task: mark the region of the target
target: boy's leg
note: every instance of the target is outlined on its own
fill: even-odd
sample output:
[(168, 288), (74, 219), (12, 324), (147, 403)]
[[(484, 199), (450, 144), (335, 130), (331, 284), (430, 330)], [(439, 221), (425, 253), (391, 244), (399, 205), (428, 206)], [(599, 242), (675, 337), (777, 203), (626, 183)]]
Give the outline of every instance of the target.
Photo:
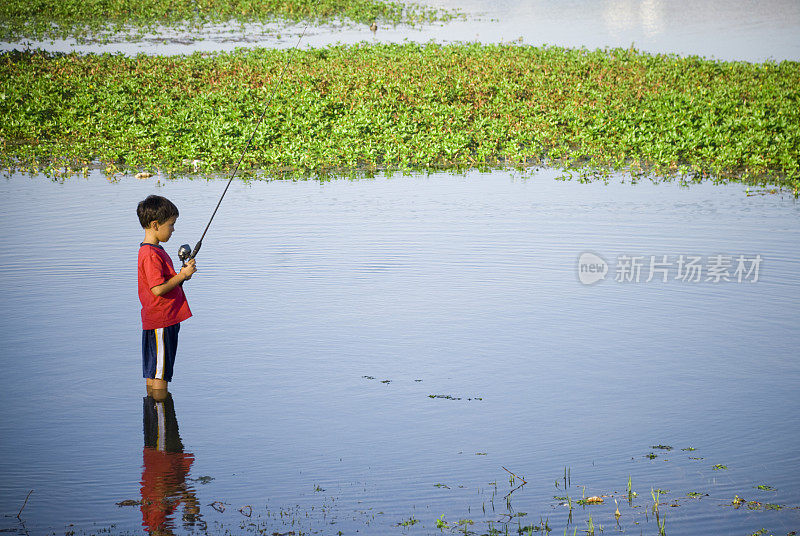
[(164, 380), (156, 379), (148, 379), (152, 382), (149, 387), (152, 390), (167, 390), (168, 388), (168, 382)]
[(155, 379), (151, 378), (146, 378), (146, 387), (148, 391), (155, 389), (168, 389), (168, 383), (164, 380)]
[(150, 378), (146, 378), (146, 395), (157, 402), (165, 401), (169, 396), (168, 387), (168, 382), (161, 380), (157, 380)]
[(172, 377), (180, 324), (167, 327), (150, 330), (143, 330), (142, 345), (143, 367), (143, 375), (146, 380), (146, 387), (149, 395), (151, 390), (166, 391), (168, 384)]

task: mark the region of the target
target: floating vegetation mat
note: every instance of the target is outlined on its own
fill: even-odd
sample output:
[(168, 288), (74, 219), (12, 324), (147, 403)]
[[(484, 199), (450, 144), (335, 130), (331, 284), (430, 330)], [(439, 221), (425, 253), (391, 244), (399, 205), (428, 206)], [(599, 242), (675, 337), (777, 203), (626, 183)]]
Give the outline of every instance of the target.
[(800, 185), (800, 62), (754, 64), (648, 54), (626, 49), (593, 51), (516, 45), (362, 45), (296, 51), (281, 81), (279, 74), (291, 51), (263, 49), (176, 57), (59, 54), (15, 51), (0, 55), (0, 161), (2, 168), (67, 176), (101, 164), (110, 176), (121, 172), (222, 173), (232, 170), (262, 113), (266, 114), (241, 167), (273, 176), (313, 177), (391, 170), (407, 171), (553, 165), (587, 178), (623, 171), (635, 175), (677, 176), (689, 180), (732, 180), (786, 186), (796, 194)]
[(24, 38), (44, 39), (73, 38), (81, 42), (104, 40), (115, 34), (129, 34), (134, 29), (144, 33), (163, 26), (192, 31), (211, 23), (241, 23), (307, 20), (317, 22), (348, 21), (369, 24), (374, 21), (395, 24), (409, 24), (451, 20), (457, 12), (431, 8), (408, 2), (369, 0), (170, 0), (109, 1), (61, 0), (4, 0), (0, 5), (0, 39), (12, 41)]

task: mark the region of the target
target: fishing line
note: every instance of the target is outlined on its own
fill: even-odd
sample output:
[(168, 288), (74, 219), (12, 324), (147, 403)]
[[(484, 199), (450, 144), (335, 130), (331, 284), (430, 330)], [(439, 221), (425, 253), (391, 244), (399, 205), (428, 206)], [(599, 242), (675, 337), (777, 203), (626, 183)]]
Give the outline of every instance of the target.
[[(253, 139), (269, 108), (266, 104), (262, 113), (245, 145), (240, 157), (214, 210), (205, 229), (202, 234), (200, 239), (192, 251), (188, 243), (180, 246), (178, 254), (179, 259), (185, 264), (187, 260), (194, 259), (202, 246), (202, 242), (220, 206), (222, 201), (239, 169), (242, 161), (248, 150)], [(306, 32), (309, 23), (307, 22), (295, 46), (291, 49), (286, 61), (278, 77), (278, 84), (270, 96), (269, 104), (271, 103), (278, 88), (282, 86), (284, 74)]]

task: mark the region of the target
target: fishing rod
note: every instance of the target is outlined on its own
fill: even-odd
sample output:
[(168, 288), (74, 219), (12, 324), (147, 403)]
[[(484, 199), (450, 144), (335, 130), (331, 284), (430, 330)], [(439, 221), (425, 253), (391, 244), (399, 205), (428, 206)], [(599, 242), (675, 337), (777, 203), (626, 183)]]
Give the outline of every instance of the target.
[[(201, 248), (203, 240), (220, 206), (222, 201), (239, 169), (244, 157), (248, 150), (253, 139), (269, 108), (266, 104), (264, 109), (251, 134), (247, 141), (238, 161), (216, 206), (199, 240), (196, 244), (193, 250), (189, 244), (185, 244), (181, 245), (178, 251), (178, 256), (185, 267), (187, 261), (195, 258)], [(308, 22), (307, 22), (296, 44), (291, 50), (283, 67), (279, 75), (278, 84), (271, 94), (269, 103), (277, 90), (282, 84), (284, 74), (308, 27)]]

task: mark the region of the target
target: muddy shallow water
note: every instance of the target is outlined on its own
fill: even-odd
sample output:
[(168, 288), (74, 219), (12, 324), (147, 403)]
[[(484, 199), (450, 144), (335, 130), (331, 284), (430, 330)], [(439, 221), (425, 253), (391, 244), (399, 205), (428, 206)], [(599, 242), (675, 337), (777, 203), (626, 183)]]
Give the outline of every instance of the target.
[[(320, 47), (335, 43), (429, 41), (444, 43), (462, 41), (487, 43), (516, 42), (534, 45), (551, 45), (594, 48), (634, 46), (647, 52), (705, 56), (710, 58), (759, 62), (767, 60), (800, 60), (800, 4), (793, 0), (772, 0), (759, 2), (711, 0), (667, 2), (663, 0), (613, 0), (602, 2), (586, 0), (541, 0), (528, 2), (473, 0), (454, 2), (450, 0), (427, 0), (422, 4), (463, 11), (465, 18), (444, 24), (423, 25), (419, 27), (381, 26), (373, 36), (367, 25), (332, 25), (308, 28), (302, 42), (305, 47)], [(202, 31), (178, 32), (168, 29), (127, 42), (78, 45), (73, 41), (13, 43), (0, 43), (0, 51), (30, 46), (59, 51), (165, 54), (186, 54), (198, 51), (233, 50), (238, 47), (290, 47), (296, 44), (305, 25), (248, 25), (243, 28), (237, 23), (228, 25), (212, 25)]]
[[(750, 534), (762, 528), (781, 535), (800, 528), (800, 489), (800, 415), (796, 320), (800, 307), (796, 246), (800, 237), (800, 205), (788, 195), (746, 196), (742, 185), (584, 184), (554, 180), (555, 171), (543, 170), (526, 179), (502, 172), (400, 177), (354, 181), (233, 183), (198, 257), (199, 272), (186, 288), (195, 316), (183, 325), (170, 404), (143, 403), (135, 258), (142, 233), (135, 218), (135, 203), (154, 191), (173, 199), (182, 212), (166, 250), (174, 257), (180, 243), (196, 241), (225, 184), (221, 180), (107, 180), (98, 174), (59, 183), (18, 175), (1, 181), (0, 287), (4, 417), (0, 421), (0, 515), (0, 530), (91, 533), (113, 525), (113, 532), (138, 533), (161, 514), (180, 533), (198, 529), (335, 534), (435, 534), (437, 519), (474, 521), (467, 529), (481, 535), (512, 519), (509, 530), (547, 520), (555, 534), (585, 530), (589, 516), (609, 532), (657, 534), (650, 489), (663, 489), (668, 534)], [(726, 282), (676, 280), (680, 256), (699, 256), (706, 269), (716, 255), (762, 259), (757, 273)], [(586, 286), (579, 279), (578, 257), (590, 251), (608, 263), (606, 280)], [(568, 511), (554, 496), (607, 495), (605, 504)], [(617, 282), (626, 256), (643, 258), (641, 279)], [(646, 281), (651, 258), (667, 255), (669, 278)], [(734, 495), (762, 504), (761, 508), (731, 507)], [(639, 495), (629, 507), (624, 495), (629, 475)], [(143, 498), (169, 507), (116, 506)], [(504, 467), (529, 481), (516, 489)], [(13, 517), (32, 488), (21, 524)], [(614, 517), (614, 492), (622, 514), (618, 526)], [(566, 490), (562, 481), (565, 466), (571, 468)]]

